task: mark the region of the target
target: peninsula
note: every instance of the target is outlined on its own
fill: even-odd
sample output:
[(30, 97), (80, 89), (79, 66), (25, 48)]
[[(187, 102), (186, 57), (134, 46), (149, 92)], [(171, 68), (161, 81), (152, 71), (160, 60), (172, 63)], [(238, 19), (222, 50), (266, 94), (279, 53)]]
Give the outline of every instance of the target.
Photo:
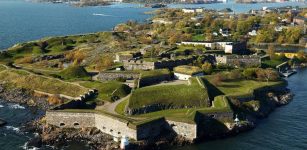
[[(284, 8), (281, 12), (260, 10), (249, 14), (235, 14), (202, 9), (161, 9), (154, 11), (155, 15), (149, 23), (139, 23), (132, 21), (117, 25), (113, 31), (88, 34), (46, 38), (34, 41), (18, 44), (0, 53), (0, 98), (6, 100), (25, 104), (46, 110), (46, 114), (38, 120), (29, 123), (31, 130), (40, 133), (29, 143), (39, 147), (43, 144), (56, 146), (65, 143), (69, 140), (86, 140), (93, 149), (102, 149), (107, 147), (111, 149), (121, 148), (132, 149), (153, 149), (172, 145), (176, 146), (190, 144), (217, 138), (231, 136), (254, 128), (259, 118), (267, 117), (276, 107), (290, 103), (293, 95), (287, 87), (287, 82), (281, 75), (292, 68), (306, 66), (307, 56), (304, 51), (288, 52), (276, 50), (275, 45), (290, 44), (301, 47), (306, 46), (306, 37), (303, 29), (306, 24), (306, 18), (304, 23), (297, 19), (306, 17), (306, 9), (294, 9), (297, 13), (289, 14), (294, 8)], [(258, 49), (258, 45), (266, 45), (266, 49)]]

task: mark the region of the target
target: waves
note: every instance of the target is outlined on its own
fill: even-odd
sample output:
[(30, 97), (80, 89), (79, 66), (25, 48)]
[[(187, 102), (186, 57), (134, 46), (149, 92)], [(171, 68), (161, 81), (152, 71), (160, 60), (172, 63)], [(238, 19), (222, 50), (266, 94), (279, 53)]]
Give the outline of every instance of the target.
[(11, 126), (6, 126), (4, 127), (8, 130), (16, 131), (14, 132), (19, 133), (20, 131), (21, 130), (17, 127)]
[(18, 104), (9, 104), (8, 107), (12, 109), (25, 109), (25, 107)]
[(18, 104), (9, 103), (5, 105), (4, 104), (0, 104), (0, 108), (2, 108), (6, 107), (10, 109), (25, 109), (25, 107), (19, 104)]

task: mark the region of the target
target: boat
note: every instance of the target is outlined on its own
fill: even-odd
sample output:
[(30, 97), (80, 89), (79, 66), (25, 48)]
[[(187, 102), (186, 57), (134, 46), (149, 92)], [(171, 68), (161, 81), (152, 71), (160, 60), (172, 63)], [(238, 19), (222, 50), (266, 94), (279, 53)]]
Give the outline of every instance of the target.
[(294, 70), (288, 70), (285, 72), (281, 72), (282, 75), (287, 78), (296, 73), (296, 71)]

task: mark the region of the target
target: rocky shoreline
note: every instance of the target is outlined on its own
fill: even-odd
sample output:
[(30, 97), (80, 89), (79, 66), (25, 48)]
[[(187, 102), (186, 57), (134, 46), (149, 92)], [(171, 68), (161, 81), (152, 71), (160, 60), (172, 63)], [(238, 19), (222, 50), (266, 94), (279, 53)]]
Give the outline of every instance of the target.
[[(119, 149), (119, 143), (114, 141), (112, 136), (106, 134), (99, 131), (98, 129), (94, 128), (68, 129), (55, 127), (56, 126), (46, 125), (45, 119), (42, 115), (39, 120), (34, 120), (23, 125), (20, 130), (26, 132), (37, 133), (35, 137), (28, 142), (27, 146), (36, 147), (41, 147), (45, 145), (52, 145), (55, 149), (63, 147), (69, 141), (73, 141), (85, 143), (92, 149), (108, 150), (115, 149)], [(148, 150), (153, 149), (165, 149), (176, 146), (183, 146), (211, 140), (226, 138), (230, 136), (234, 136), (240, 133), (248, 131), (256, 127), (257, 120), (267, 116), (277, 107), (288, 104), (292, 99), (293, 95), (289, 90), (282, 93), (266, 93), (268, 102), (267, 108), (262, 108), (258, 110), (250, 120), (239, 125), (229, 124), (225, 124), (228, 128), (227, 132), (222, 132), (218, 134), (205, 135), (194, 141), (190, 141), (166, 131), (159, 137), (142, 141), (132, 141), (129, 148), (132, 149), (144, 149)], [(0, 98), (8, 101), (9, 102), (27, 105), (40, 110), (46, 110), (50, 108), (46, 97), (34, 95), (33, 92), (23, 89), (16, 88), (9, 86), (5, 83), (0, 83)]]

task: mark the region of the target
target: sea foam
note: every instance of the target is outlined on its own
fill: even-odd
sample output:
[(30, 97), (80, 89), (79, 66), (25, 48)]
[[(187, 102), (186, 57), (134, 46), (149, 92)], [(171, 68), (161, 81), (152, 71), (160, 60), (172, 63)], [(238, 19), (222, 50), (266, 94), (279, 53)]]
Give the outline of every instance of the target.
[(25, 107), (18, 104), (12, 104), (8, 106), (10, 107), (8, 108), (15, 109), (25, 109)]

